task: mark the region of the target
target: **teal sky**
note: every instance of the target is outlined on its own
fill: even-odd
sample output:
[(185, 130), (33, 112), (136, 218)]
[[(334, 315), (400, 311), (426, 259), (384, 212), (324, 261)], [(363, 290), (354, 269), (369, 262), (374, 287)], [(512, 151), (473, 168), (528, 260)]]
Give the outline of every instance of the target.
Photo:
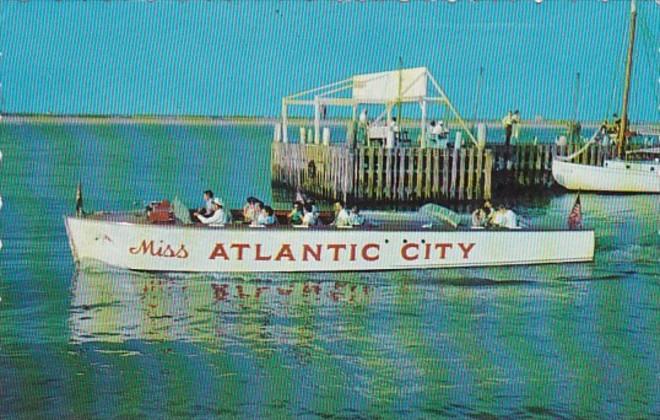
[[(589, 121), (619, 110), (629, 7), (627, 1), (545, 0), (540, 5), (531, 0), (477, 2), (462, 0), (452, 3), (441, 1), (397, 2), (189, 1), (121, 2), (0, 2), (0, 76), (3, 88), (0, 106), (7, 113), (97, 114), (239, 115), (278, 116), (281, 97), (307, 88), (345, 78), (355, 73), (396, 69), (399, 55), (406, 66), (427, 66), (465, 116), (473, 116), (479, 68), (484, 67), (484, 81), (479, 108), (480, 118), (500, 117), (508, 108), (519, 108), (526, 119), (538, 115), (552, 119), (571, 118), (576, 72), (581, 72), (579, 117)], [(660, 6), (653, 0), (641, 1), (631, 107), (632, 121), (660, 121)]]

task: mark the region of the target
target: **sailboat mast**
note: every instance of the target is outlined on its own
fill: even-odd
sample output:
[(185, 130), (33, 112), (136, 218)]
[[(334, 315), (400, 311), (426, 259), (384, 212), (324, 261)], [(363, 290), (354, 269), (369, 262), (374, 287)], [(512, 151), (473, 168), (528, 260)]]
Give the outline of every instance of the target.
[(626, 141), (626, 133), (628, 130), (628, 112), (629, 94), (631, 81), (633, 54), (635, 37), (637, 10), (635, 0), (631, 0), (630, 31), (626, 65), (622, 110), (621, 115), (621, 121), (618, 134), (618, 153), (621, 157), (624, 150)]
[(399, 57), (399, 62), (398, 83), (398, 87), (397, 110), (397, 122), (401, 127), (402, 121), (401, 99), (402, 91), (402, 78), (403, 62), (402, 57)]

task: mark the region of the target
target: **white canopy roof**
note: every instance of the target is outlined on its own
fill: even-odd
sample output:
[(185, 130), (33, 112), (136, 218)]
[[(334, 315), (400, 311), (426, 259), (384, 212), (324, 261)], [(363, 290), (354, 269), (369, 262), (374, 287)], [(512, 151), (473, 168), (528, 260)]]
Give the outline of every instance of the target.
[(427, 96), (427, 76), (428, 70), (424, 67), (405, 69), (398, 71), (392, 71), (355, 75), (352, 79), (352, 98), (358, 101), (371, 102), (377, 101), (382, 102), (400, 101), (402, 102), (411, 101), (418, 101)]

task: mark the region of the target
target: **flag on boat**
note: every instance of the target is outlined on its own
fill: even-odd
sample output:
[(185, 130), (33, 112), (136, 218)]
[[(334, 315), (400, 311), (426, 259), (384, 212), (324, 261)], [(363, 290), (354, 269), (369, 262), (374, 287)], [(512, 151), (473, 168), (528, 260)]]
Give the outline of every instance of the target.
[(568, 225), (569, 229), (582, 229), (582, 211), (581, 207), (580, 194), (578, 193), (574, 204), (570, 213), (568, 217)]
[(83, 214), (83, 204), (82, 187), (80, 181), (77, 186), (76, 195), (76, 214), (79, 216)]

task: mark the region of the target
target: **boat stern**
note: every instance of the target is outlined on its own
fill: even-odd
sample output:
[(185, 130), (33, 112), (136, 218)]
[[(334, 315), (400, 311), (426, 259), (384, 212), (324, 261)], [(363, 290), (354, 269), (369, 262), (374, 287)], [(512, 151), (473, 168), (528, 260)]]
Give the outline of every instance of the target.
[(77, 250), (76, 243), (76, 238), (72, 229), (72, 221), (76, 219), (76, 216), (71, 216), (65, 215), (63, 217), (67, 235), (68, 241), (72, 254), (74, 262), (77, 264), (80, 262)]

